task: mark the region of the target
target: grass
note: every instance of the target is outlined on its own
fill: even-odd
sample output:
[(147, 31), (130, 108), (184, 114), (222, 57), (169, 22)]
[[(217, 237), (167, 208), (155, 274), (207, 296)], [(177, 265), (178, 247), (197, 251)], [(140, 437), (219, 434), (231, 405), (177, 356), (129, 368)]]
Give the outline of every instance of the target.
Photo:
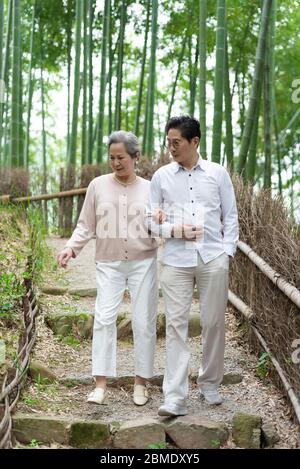
[(167, 447), (166, 443), (164, 442), (161, 442), (157, 443), (148, 445), (148, 449), (166, 449)]
[(221, 444), (221, 442), (220, 441), (216, 439), (217, 440), (211, 440), (210, 443), (211, 447), (214, 448), (219, 448)]
[[(68, 413), (74, 409), (78, 409), (78, 402), (72, 398), (72, 395), (67, 394), (71, 391), (65, 386), (58, 383), (46, 384), (43, 382), (36, 382), (23, 391), (21, 400), (18, 406), (18, 410), (27, 412), (28, 408), (47, 413), (61, 414)], [(23, 409), (25, 405), (27, 408)]]
[(35, 284), (40, 284), (42, 280), (42, 272), (49, 270), (53, 270), (53, 258), (50, 249), (46, 244), (46, 236), (47, 234), (43, 219), (42, 212), (30, 206), (27, 212), (29, 231), (29, 244), (32, 254), (31, 261), (29, 265), (29, 273)]
[(27, 256), (29, 252), (28, 243), (28, 232), (24, 217), (19, 209), (9, 206), (4, 208), (0, 204), (0, 327), (11, 328), (18, 324), (20, 312), (19, 303), (25, 291), (23, 284), (24, 276), (26, 269)]
[(28, 445), (27, 444), (27, 448), (34, 448), (39, 446), (39, 445), (43, 444), (42, 442), (35, 439), (32, 439)]
[(35, 397), (27, 396), (29, 397), (25, 397), (23, 401), (25, 405), (29, 406), (30, 407), (34, 407), (39, 405), (40, 403), (40, 399), (36, 397)]
[(52, 393), (56, 391), (58, 386), (57, 387), (57, 383), (53, 383), (49, 381), (49, 379), (38, 374), (33, 380), (38, 393), (42, 392), (46, 390), (50, 391), (50, 393)]
[(77, 309), (77, 307), (73, 305), (64, 305), (60, 303), (60, 310), (61, 310), (72, 313), (76, 313)]
[(59, 339), (61, 342), (65, 344), (73, 347), (77, 347), (81, 345), (81, 341), (76, 338), (72, 336), (61, 337), (60, 335)]
[(25, 289), (24, 286), (17, 277), (16, 273), (12, 272), (2, 272), (0, 275), (0, 319), (9, 319), (14, 320), (15, 317), (18, 316), (16, 309), (16, 304), (22, 297), (25, 293)]

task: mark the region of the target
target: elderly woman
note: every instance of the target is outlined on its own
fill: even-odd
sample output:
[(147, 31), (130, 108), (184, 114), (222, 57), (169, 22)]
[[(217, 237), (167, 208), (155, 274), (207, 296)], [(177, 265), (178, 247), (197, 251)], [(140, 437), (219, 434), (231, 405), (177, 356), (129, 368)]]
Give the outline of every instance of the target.
[(133, 133), (118, 131), (111, 134), (108, 141), (109, 161), (113, 173), (96, 177), (89, 185), (82, 210), (76, 227), (70, 239), (58, 256), (59, 265), (65, 268), (70, 258), (77, 257), (84, 246), (92, 237), (96, 235), (96, 250), (95, 254), (97, 287), (92, 350), (92, 371), (96, 384), (94, 391), (87, 397), (87, 402), (101, 404), (107, 403), (106, 378), (116, 376), (116, 352), (117, 340), (116, 321), (119, 307), (127, 284), (132, 302), (132, 325), (134, 341), (135, 365), (135, 380), (133, 400), (136, 405), (145, 405), (149, 399), (144, 380), (153, 376), (153, 368), (156, 334), (156, 317), (158, 297), (156, 256), (157, 252), (157, 243), (148, 233), (143, 221), (144, 207), (150, 190), (150, 182), (136, 175), (135, 168), (140, 155), (138, 141)]

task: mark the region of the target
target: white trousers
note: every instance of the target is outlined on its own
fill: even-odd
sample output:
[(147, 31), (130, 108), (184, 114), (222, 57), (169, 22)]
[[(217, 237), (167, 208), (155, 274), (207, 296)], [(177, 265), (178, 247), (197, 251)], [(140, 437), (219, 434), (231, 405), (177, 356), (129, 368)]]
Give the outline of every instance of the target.
[(202, 389), (216, 389), (222, 381), (224, 369), (225, 327), (225, 312), (228, 296), (228, 281), (229, 259), (228, 255), (224, 253), (205, 265), (198, 254), (198, 267), (176, 267), (164, 265), (161, 276), (161, 283), (166, 309), (166, 368), (164, 377), (163, 388), (166, 401), (183, 404), (188, 396), (188, 367), (189, 363), (188, 330), (188, 320), (193, 294), (195, 281), (198, 287), (200, 308), (200, 316), (202, 328), (202, 343), (203, 349), (202, 366), (199, 370), (198, 383)]
[(123, 299), (125, 289), (128, 284), (132, 303), (132, 325), (134, 342), (135, 364), (135, 374), (144, 378), (149, 378), (153, 376), (153, 369), (156, 338), (156, 320), (158, 301), (157, 274), (157, 267), (156, 258), (149, 258), (144, 260), (126, 261), (96, 262), (97, 295), (95, 309), (92, 351), (92, 376), (105, 376), (112, 377), (116, 376), (116, 359), (117, 337), (116, 321), (119, 307)]

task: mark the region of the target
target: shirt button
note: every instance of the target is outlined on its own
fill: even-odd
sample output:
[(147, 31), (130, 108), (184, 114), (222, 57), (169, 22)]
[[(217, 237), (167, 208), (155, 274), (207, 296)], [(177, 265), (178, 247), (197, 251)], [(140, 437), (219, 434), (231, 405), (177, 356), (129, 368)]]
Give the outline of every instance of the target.
[(193, 216), (195, 216), (194, 212), (192, 215)]
[(126, 239), (123, 241), (127, 242), (127, 239)]
[(189, 174), (189, 177), (191, 177), (191, 174)]
[(192, 190), (192, 187), (190, 187), (190, 190)]
[(191, 202), (192, 203), (194, 203), (193, 199)]

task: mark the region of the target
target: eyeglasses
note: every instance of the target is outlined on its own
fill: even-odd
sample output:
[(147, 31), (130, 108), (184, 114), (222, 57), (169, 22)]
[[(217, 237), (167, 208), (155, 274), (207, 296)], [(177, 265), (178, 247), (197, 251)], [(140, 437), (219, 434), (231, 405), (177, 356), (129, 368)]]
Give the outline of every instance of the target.
[(180, 144), (181, 144), (182, 140), (167, 140), (166, 145), (169, 149), (172, 145), (175, 149), (179, 148)]

